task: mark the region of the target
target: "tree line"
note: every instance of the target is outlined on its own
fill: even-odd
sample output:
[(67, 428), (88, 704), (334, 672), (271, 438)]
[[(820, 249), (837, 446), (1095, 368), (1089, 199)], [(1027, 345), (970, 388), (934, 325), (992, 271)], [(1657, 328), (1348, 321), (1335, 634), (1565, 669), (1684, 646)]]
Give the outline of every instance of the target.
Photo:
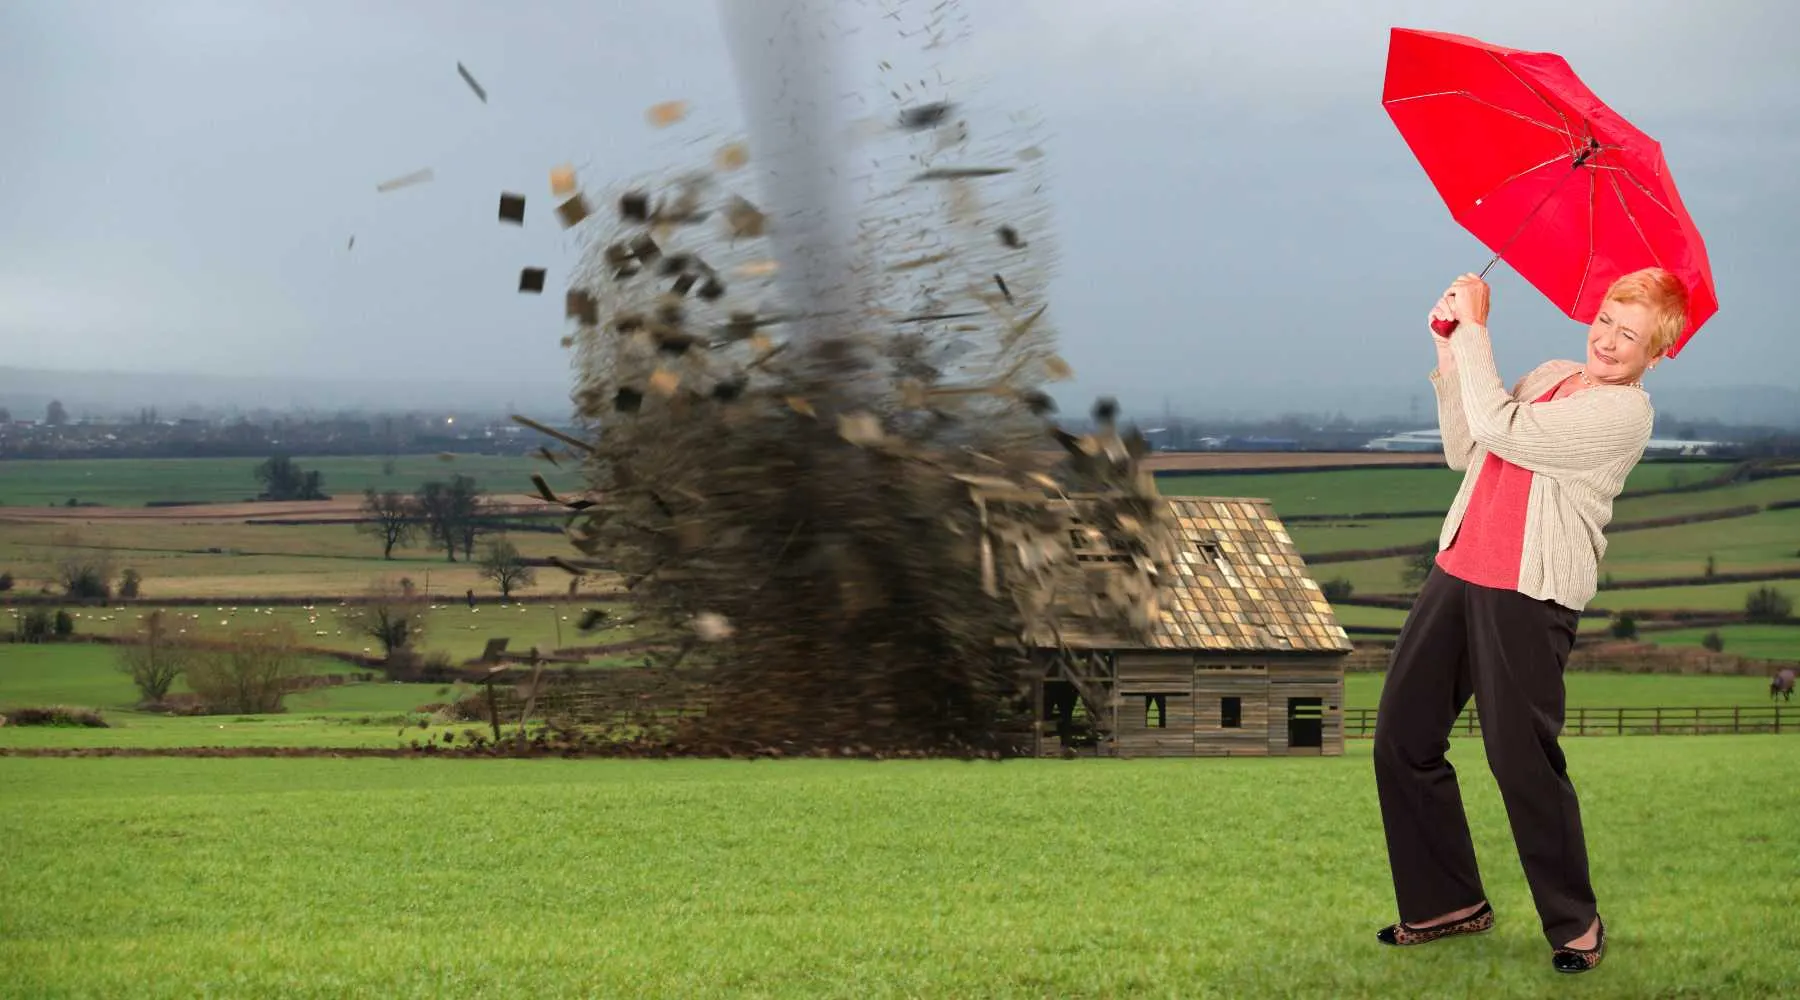
[(414, 493), (366, 488), (361, 509), (365, 519), (356, 524), (359, 532), (373, 536), (382, 546), (384, 559), (392, 560), (394, 548), (406, 546), (421, 538), (444, 551), (447, 561), (456, 563), (459, 550), (465, 562), (476, 563), (481, 573), (498, 587), (504, 599), (509, 597), (514, 589), (535, 583), (535, 574), (514, 545), (502, 535), (489, 540), (476, 560), (476, 543), (489, 527), (488, 504), (473, 478), (459, 473), (447, 482), (432, 481), (422, 484)]

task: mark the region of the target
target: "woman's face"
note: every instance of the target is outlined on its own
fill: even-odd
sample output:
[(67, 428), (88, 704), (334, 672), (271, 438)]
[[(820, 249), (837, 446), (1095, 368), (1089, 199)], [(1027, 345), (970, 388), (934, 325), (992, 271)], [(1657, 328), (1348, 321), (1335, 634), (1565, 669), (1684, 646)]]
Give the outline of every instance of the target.
[(1612, 384), (1626, 384), (1639, 380), (1650, 363), (1656, 359), (1649, 351), (1654, 318), (1654, 312), (1644, 303), (1624, 303), (1614, 300), (1606, 300), (1588, 331), (1586, 370), (1591, 379)]

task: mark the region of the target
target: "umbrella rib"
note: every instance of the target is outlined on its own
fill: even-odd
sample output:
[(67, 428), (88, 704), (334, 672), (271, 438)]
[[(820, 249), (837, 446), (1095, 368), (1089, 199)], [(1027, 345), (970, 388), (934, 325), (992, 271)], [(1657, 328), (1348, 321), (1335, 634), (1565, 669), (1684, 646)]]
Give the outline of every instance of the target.
[(1550, 131), (1559, 133), (1572, 140), (1573, 134), (1555, 125), (1530, 116), (1492, 103), (1476, 96), (1466, 90), (1449, 90), (1389, 99), (1383, 102), (1385, 106), (1428, 98), (1450, 96), (1460, 96), (1487, 107)]
[(1486, 193), (1475, 200), (1475, 204), (1479, 204), (1496, 192), (1516, 180), (1526, 175), (1558, 161), (1569, 159), (1571, 154), (1563, 153), (1511, 175), (1498, 183)]
[(1608, 175), (1621, 208), (1657, 267), (1662, 267), (1662, 261), (1633, 214), (1624, 198), (1622, 189), (1616, 176)]
[(1487, 51), (1489, 58), (1517, 81), (1524, 89), (1535, 97), (1563, 123), (1563, 134), (1572, 141), (1571, 152), (1574, 153), (1574, 146), (1579, 145), (1578, 138), (1571, 127), (1567, 116), (1553, 104), (1538, 90), (1523, 79), (1503, 60), (1495, 52)]
[(1648, 200), (1673, 218), (1677, 217), (1675, 211), (1657, 199), (1654, 193), (1635, 177), (1629, 168), (1610, 165), (1597, 165), (1596, 169), (1602, 169), (1624, 175), (1640, 192)]
[(1595, 256), (1595, 229), (1594, 225), (1595, 203), (1597, 197), (1596, 182), (1596, 175), (1590, 171), (1587, 175), (1589, 182), (1589, 196), (1587, 200), (1588, 214), (1588, 251), (1582, 274), (1573, 300), (1570, 305), (1571, 313), (1578, 306), (1591, 273)]

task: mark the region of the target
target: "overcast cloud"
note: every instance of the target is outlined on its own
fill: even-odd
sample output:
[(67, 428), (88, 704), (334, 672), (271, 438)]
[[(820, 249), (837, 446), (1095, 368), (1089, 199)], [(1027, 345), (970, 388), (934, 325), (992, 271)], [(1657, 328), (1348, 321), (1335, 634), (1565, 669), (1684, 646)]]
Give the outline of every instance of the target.
[[(553, 289), (575, 259), (574, 245), (542, 216), (521, 231), (495, 225), (495, 193), (517, 189), (542, 202), (546, 169), (567, 160), (600, 179), (667, 162), (671, 149), (641, 124), (649, 103), (679, 97), (726, 132), (742, 122), (715, 0), (276, 2), (272, 0), (11, 0), (0, 10), (0, 366), (360, 377), (400, 368), (416, 379), (562, 379), (560, 296), (520, 297), (512, 287), (521, 263), (548, 263)], [(1116, 392), (1139, 405), (1204, 410), (1209, 399), (1270, 398), (1291, 409), (1365, 383), (1383, 390), (1416, 382), (1432, 360), (1419, 319), (1452, 276), (1485, 264), (1487, 252), (1452, 221), (1378, 103), (1390, 26), (1435, 28), (1562, 54), (1601, 97), (1659, 140), (1711, 253), (1722, 310), (1651, 387), (1800, 384), (1800, 338), (1793, 329), (1793, 242), (1800, 229), (1800, 16), (1792, 5), (1618, 0), (1439, 3), (1242, 0), (962, 0), (971, 34), (948, 59), (985, 77), (986, 100), (1027, 107), (1047, 121), (1062, 264), (1052, 303), (1081, 394)], [(1579, 356), (1581, 330), (1500, 266), (1493, 324), (1503, 370), (1514, 374), (1547, 356)], [(857, 58), (880, 55), (879, 19), (854, 3), (844, 17), (870, 25)], [(426, 166), (435, 182), (379, 196), (375, 183)], [(484, 107), (454, 74), (460, 59), (489, 91)]]

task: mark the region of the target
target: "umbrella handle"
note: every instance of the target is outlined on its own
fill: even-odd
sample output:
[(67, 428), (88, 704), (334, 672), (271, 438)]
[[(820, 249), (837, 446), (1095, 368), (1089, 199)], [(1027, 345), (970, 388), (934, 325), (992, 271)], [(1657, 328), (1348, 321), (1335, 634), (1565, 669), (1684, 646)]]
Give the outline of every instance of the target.
[(1430, 322), (1431, 329), (1437, 336), (1448, 338), (1460, 323), (1456, 319), (1438, 319), (1434, 318)]

